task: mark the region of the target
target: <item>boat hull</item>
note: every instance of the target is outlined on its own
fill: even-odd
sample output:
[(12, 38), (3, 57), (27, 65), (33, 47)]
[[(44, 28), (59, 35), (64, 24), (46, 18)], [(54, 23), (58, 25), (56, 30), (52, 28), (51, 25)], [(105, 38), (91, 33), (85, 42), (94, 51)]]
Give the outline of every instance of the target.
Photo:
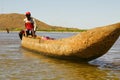
[(76, 35), (66, 38), (64, 38), (56, 40), (43, 40), (43, 39), (39, 37), (40, 38), (36, 37), (38, 38), (23, 37), (22, 42), (22, 47), (29, 49), (33, 51), (40, 52), (38, 53), (43, 54), (49, 56), (55, 57), (68, 58), (87, 60), (91, 60), (99, 57), (105, 54), (112, 46), (118, 38), (120, 34), (120, 23), (115, 23), (117, 24), (107, 25), (109, 26), (98, 27), (93, 29), (87, 30), (89, 31), (82, 32)]

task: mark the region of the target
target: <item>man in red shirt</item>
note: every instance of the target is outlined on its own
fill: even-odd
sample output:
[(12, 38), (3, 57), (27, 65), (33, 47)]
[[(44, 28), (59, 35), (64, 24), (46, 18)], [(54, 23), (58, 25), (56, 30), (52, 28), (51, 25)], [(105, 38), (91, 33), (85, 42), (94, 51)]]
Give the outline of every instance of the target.
[(31, 17), (31, 13), (30, 12), (26, 12), (25, 14), (26, 18), (24, 19), (25, 25), (26, 31), (25, 29), (26, 35), (26, 36), (31, 35), (34, 37), (35, 37), (36, 25), (35, 20)]

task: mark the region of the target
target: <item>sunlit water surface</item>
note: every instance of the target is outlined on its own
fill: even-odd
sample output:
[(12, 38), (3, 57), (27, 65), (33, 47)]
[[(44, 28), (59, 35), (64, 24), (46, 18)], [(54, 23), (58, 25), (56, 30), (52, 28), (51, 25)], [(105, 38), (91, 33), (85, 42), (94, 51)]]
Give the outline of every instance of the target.
[[(29, 51), (22, 48), (21, 47), (21, 42), (18, 36), (18, 32), (11, 32), (8, 34), (5, 32), (0, 32), (0, 80), (120, 80), (120, 37), (111, 49), (103, 56), (99, 58), (88, 62), (74, 61), (63, 60), (59, 59), (51, 58), (37, 54), (34, 52)], [(44, 36), (49, 36), (55, 38), (62, 38), (71, 36), (76, 34), (78, 33), (54, 33), (56, 32), (51, 33), (41, 32), (37, 32), (37, 34)]]

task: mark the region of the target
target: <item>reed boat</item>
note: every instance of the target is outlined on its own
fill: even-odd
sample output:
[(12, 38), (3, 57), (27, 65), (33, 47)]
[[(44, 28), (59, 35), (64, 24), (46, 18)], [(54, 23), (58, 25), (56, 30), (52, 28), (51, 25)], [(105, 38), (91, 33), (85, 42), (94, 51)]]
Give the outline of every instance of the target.
[(113, 45), (118, 38), (120, 34), (120, 23), (116, 23), (116, 24), (107, 25), (107, 26), (98, 27), (82, 32), (79, 33), (73, 36), (67, 38), (63, 38), (54, 40), (45, 40), (38, 36), (35, 38), (27, 37), (23, 36), (21, 44), (22, 46), (23, 47), (33, 51), (35, 51), (39, 54), (41, 54), (54, 57), (70, 59), (75, 59), (90, 60), (95, 59), (105, 54)]

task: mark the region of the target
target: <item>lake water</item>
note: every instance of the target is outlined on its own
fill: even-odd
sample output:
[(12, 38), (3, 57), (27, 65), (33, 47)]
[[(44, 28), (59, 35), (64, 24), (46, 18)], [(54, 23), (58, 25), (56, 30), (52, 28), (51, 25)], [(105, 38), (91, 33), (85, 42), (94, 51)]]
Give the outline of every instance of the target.
[[(63, 60), (52, 58), (50, 58), (46, 56), (39, 55), (34, 52), (29, 51), (22, 48), (20, 42), (21, 44), (21, 42), (18, 36), (18, 32), (11, 32), (8, 34), (5, 32), (0, 32), (0, 80), (120, 80), (120, 38), (119, 38), (111, 49), (103, 56), (94, 60), (87, 62), (73, 61)], [(37, 32), (37, 34), (44, 36), (49, 36), (55, 38), (59, 38), (68, 37), (76, 34), (78, 33), (51, 33), (41, 32)]]

